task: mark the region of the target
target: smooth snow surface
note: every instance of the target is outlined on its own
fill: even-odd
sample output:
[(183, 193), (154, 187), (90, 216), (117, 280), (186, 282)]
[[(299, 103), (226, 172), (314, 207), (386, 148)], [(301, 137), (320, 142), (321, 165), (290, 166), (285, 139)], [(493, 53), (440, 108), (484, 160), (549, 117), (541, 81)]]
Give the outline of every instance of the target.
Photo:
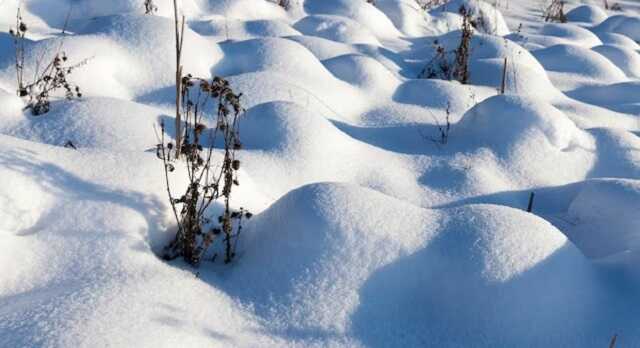
[[(245, 224), (233, 264), (205, 261), (195, 270), (179, 260), (165, 263), (157, 255), (175, 234), (176, 226), (166, 195), (162, 165), (155, 154), (160, 122), (167, 123), (167, 138), (174, 137), (175, 63), (172, 0), (154, 0), (159, 12), (144, 16), (144, 0), (0, 0), (0, 347), (606, 347), (615, 333), (620, 347), (640, 347), (640, 106), (640, 6), (636, 0), (619, 0), (622, 11), (604, 10), (602, 1), (566, 1), (567, 23), (545, 23), (541, 18), (542, 1), (517, 0), (503, 1), (453, 0), (426, 10), (411, 0), (291, 0), (288, 11), (268, 0), (179, 0), (186, 21), (183, 72), (206, 78), (222, 75), (242, 97), (240, 171), (232, 206), (249, 208), (256, 216)], [(54, 94), (49, 114), (34, 117), (16, 94), (14, 43), (9, 33), (19, 3), (29, 28), (25, 45), (25, 77), (28, 81), (61, 46), (72, 64), (80, 63), (69, 79), (82, 88), (83, 98), (70, 100)], [(469, 83), (417, 78), (437, 54), (437, 44), (454, 51), (460, 43), (461, 5), (467, 7), (477, 29), (469, 45)], [(185, 188), (185, 169), (178, 164), (172, 185), (175, 193)], [(532, 196), (532, 212), (525, 211)]]

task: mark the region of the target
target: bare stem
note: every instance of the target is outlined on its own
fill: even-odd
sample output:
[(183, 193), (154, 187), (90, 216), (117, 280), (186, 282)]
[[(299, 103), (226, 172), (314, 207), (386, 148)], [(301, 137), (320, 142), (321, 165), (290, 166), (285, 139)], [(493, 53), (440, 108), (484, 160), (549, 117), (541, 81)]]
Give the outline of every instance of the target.
[(173, 0), (174, 8), (175, 39), (176, 49), (176, 118), (175, 122), (176, 142), (176, 158), (180, 157), (182, 145), (182, 134), (181, 123), (182, 119), (181, 114), (181, 101), (182, 79), (182, 71), (181, 60), (183, 40), (184, 30), (184, 24), (185, 20), (183, 15), (182, 18), (182, 24), (179, 23), (177, 0)]

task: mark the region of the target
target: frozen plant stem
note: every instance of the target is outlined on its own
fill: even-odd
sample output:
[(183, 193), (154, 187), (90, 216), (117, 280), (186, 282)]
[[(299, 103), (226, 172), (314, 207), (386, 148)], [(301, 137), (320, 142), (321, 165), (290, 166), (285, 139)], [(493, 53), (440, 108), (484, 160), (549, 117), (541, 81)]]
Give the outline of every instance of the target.
[(15, 49), (15, 64), (17, 84), (18, 85), (17, 92), (17, 96), (23, 97), (27, 95), (26, 89), (24, 86), (24, 72), (25, 50), (25, 45), (24, 43), (27, 30), (27, 26), (22, 20), (20, 7), (18, 7), (16, 15), (16, 30), (11, 29), (10, 33), (13, 37)]
[(618, 335), (616, 333), (612, 338), (610, 342), (609, 348), (615, 348)]
[(531, 192), (529, 198), (527, 210), (527, 212), (532, 212), (533, 205), (535, 194), (534, 192)]
[(177, 0), (173, 0), (174, 8), (175, 33), (176, 55), (176, 114), (175, 125), (176, 143), (175, 148), (176, 158), (180, 157), (182, 145), (182, 133), (181, 124), (182, 119), (181, 114), (180, 96), (182, 88), (182, 70), (181, 59), (183, 44), (185, 17), (181, 16), (181, 24), (179, 20)]
[(504, 95), (505, 93), (506, 84), (506, 80), (507, 66), (508, 60), (505, 56), (504, 62), (502, 74), (501, 86), (500, 90), (500, 94)]

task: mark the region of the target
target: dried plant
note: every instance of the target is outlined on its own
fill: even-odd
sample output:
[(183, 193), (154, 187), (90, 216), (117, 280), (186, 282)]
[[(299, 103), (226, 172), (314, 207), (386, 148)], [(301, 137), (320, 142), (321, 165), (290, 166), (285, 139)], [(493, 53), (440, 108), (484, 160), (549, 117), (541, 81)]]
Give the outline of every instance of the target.
[(176, 79), (176, 98), (175, 102), (176, 112), (175, 129), (176, 127), (175, 151), (175, 155), (179, 158), (181, 154), (182, 142), (182, 133), (181, 128), (182, 124), (181, 103), (180, 96), (182, 88), (181, 84), (183, 78), (181, 61), (184, 38), (185, 17), (181, 15), (181, 22), (179, 17), (177, 0), (173, 0), (174, 10), (175, 41), (176, 55), (176, 71), (175, 75)]
[(604, 0), (604, 6), (606, 10), (618, 11), (622, 11), (623, 10), (621, 5), (618, 3), (613, 3), (613, 5), (609, 5), (609, 4), (608, 0)]
[(276, 4), (286, 10), (289, 10), (291, 6), (291, 0), (269, 0), (272, 2)]
[(440, 78), (444, 79), (451, 80), (452, 76), (452, 69), (449, 57), (451, 52), (447, 51), (445, 47), (441, 45), (437, 38), (433, 43), (435, 51), (435, 55), (429, 62), (420, 74), (418, 78), (428, 78), (426, 79)]
[(467, 9), (462, 5), (458, 12), (463, 16), (463, 21), (461, 31), (461, 37), (460, 44), (455, 52), (455, 62), (453, 74), (455, 79), (464, 84), (468, 83), (469, 77), (469, 68), (470, 46), (474, 31), (471, 22), (471, 16)]
[(28, 29), (26, 24), (23, 20), (21, 14), (21, 8), (18, 7), (16, 15), (16, 29), (10, 29), (9, 33), (13, 38), (15, 50), (15, 65), (17, 84), (18, 85), (17, 92), (18, 96), (22, 97), (27, 96), (27, 92), (24, 86), (24, 73), (25, 51), (25, 44), (26, 34)]
[(88, 60), (84, 60), (79, 63), (72, 65), (67, 65), (68, 59), (65, 53), (62, 52), (55, 55), (53, 59), (37, 77), (35, 81), (23, 87), (26, 94), (29, 98), (26, 108), (31, 110), (34, 115), (41, 115), (47, 113), (50, 109), (50, 96), (57, 90), (64, 90), (65, 96), (69, 100), (75, 97), (83, 97), (79, 86), (74, 84), (68, 80), (68, 76), (77, 68), (85, 64)]
[[(178, 231), (175, 238), (165, 249), (164, 259), (170, 260), (182, 256), (186, 262), (194, 266), (199, 264), (204, 254), (217, 238), (222, 235), (225, 253), (224, 261), (229, 264), (235, 255), (235, 248), (240, 235), (242, 219), (251, 217), (251, 213), (242, 208), (238, 211), (232, 211), (230, 201), (233, 186), (239, 185), (237, 174), (241, 163), (236, 157), (236, 151), (241, 149), (238, 127), (238, 117), (243, 111), (240, 102), (241, 94), (235, 94), (226, 80), (216, 77), (210, 81), (188, 75), (182, 78), (180, 98), (184, 119), (183, 143), (181, 148), (182, 160), (185, 164), (188, 177), (188, 185), (185, 193), (179, 197), (174, 197), (170, 189), (169, 174), (175, 170), (174, 163), (179, 160), (173, 155), (175, 148), (171, 142), (165, 144), (164, 135), (165, 128), (162, 122), (162, 137), (157, 152), (159, 158), (163, 160), (169, 200), (178, 226)], [(223, 145), (223, 162), (215, 167), (212, 162), (215, 141), (221, 138)], [(211, 103), (215, 104), (216, 114), (215, 127), (210, 129), (205, 126), (205, 111)], [(224, 209), (215, 222), (208, 215), (208, 208), (215, 203), (221, 203)], [(234, 234), (234, 220), (237, 226)]]
[(435, 122), (438, 134), (437, 136), (429, 135), (421, 130), (419, 132), (423, 138), (432, 142), (439, 147), (448, 144), (449, 135), (451, 130), (451, 123), (450, 119), (451, 115), (451, 107), (448, 101), (445, 113), (445, 120), (442, 124), (436, 115), (429, 111), (429, 113), (432, 117)]
[(428, 11), (434, 8), (445, 4), (449, 2), (451, 0), (415, 0), (416, 4), (422, 9)]
[(153, 0), (145, 0), (144, 3), (145, 10), (145, 14), (153, 14), (157, 12), (158, 11), (158, 7), (154, 4)]
[[(31, 83), (26, 83), (24, 78), (25, 58), (25, 45), (26, 35), (28, 28), (21, 15), (21, 10), (19, 6), (16, 16), (16, 29), (10, 29), (10, 35), (14, 38), (15, 54), (15, 64), (17, 84), (17, 95), (24, 98), (28, 98), (26, 109), (30, 109), (34, 115), (41, 115), (47, 113), (50, 109), (50, 97), (58, 90), (63, 90), (66, 98), (71, 99), (75, 97), (82, 97), (80, 87), (69, 81), (69, 75), (77, 68), (87, 63), (86, 59), (76, 64), (68, 64), (69, 60), (65, 52), (61, 51), (62, 47), (62, 40), (56, 52), (52, 59), (41, 72), (37, 67), (34, 75), (34, 79)], [(66, 28), (66, 21), (62, 33), (64, 36)], [(40, 60), (35, 66), (40, 67)]]
[(461, 29), (461, 37), (459, 45), (455, 50), (449, 51), (436, 40), (434, 43), (435, 47), (435, 54), (420, 74), (419, 78), (437, 78), (449, 80), (456, 80), (463, 84), (467, 84), (470, 77), (469, 62), (471, 51), (471, 41), (474, 33), (471, 16), (467, 9), (462, 5), (458, 12), (463, 16), (463, 21)]
[(543, 13), (543, 17), (546, 22), (555, 22), (566, 23), (568, 20), (564, 11), (565, 0), (551, 0), (551, 2), (544, 8)]
[(437, 125), (440, 134), (439, 143), (442, 145), (446, 145), (448, 141), (450, 131), (451, 127), (450, 118), (451, 113), (450, 110), (450, 104), (448, 101), (447, 105), (446, 112), (445, 124), (443, 125), (438, 122)]

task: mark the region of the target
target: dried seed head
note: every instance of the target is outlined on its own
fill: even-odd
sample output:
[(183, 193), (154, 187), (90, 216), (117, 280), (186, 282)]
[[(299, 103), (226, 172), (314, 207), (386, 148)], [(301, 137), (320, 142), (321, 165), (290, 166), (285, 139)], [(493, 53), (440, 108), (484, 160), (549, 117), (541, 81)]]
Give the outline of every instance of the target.
[(203, 124), (199, 123), (195, 125), (194, 131), (198, 134), (202, 133), (206, 128), (207, 127)]

